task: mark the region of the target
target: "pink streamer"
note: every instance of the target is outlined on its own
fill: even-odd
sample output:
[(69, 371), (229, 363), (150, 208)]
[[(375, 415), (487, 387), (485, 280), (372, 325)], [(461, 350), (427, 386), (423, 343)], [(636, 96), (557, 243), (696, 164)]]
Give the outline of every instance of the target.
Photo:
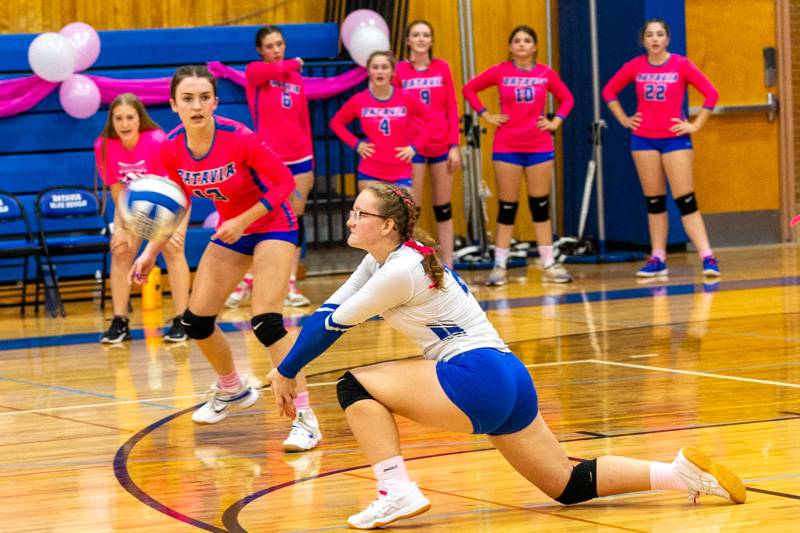
[[(12, 116), (26, 111), (32, 108), (58, 87), (58, 83), (48, 82), (36, 76), (0, 80), (0, 117)], [(119, 79), (100, 76), (88, 75), (99, 88), (102, 104), (108, 104), (118, 95), (125, 92), (134, 92), (145, 105), (160, 104), (169, 102), (169, 77), (146, 79)], [(306, 95), (309, 100), (325, 99), (339, 94), (363, 82), (367, 76), (366, 69), (358, 67), (336, 76), (323, 78), (307, 77), (303, 78)], [(216, 77), (226, 79), (242, 87), (246, 85), (244, 72), (224, 65), (219, 62), (209, 62), (209, 69)]]
[(49, 82), (36, 76), (29, 76), (29, 77), (0, 80), (0, 117), (5, 117), (15, 115), (26, 111), (32, 108), (54, 90), (58, 87), (58, 83)]

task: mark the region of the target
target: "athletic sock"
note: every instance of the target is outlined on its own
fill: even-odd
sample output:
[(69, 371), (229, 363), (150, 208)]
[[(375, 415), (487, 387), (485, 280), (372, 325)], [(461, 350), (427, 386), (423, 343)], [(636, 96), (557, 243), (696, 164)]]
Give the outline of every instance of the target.
[(408, 476), (402, 456), (398, 455), (382, 461), (373, 465), (373, 469), (379, 484), (389, 492), (402, 494), (408, 492), (412, 483)]

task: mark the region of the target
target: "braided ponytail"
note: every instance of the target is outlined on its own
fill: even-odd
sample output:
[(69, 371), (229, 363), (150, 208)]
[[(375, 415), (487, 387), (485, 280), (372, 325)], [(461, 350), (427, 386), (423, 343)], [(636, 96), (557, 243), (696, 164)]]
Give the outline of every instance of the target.
[[(402, 243), (407, 246), (423, 254), (423, 267), (426, 274), (431, 280), (430, 288), (442, 289), (444, 270), (440, 261), (435, 252), (436, 244), (434, 240), (423, 231), (416, 228), (417, 218), (417, 207), (406, 189), (384, 184), (372, 184), (367, 187), (381, 202), (381, 212), (389, 219), (394, 221)], [(421, 247), (417, 242), (423, 243)]]

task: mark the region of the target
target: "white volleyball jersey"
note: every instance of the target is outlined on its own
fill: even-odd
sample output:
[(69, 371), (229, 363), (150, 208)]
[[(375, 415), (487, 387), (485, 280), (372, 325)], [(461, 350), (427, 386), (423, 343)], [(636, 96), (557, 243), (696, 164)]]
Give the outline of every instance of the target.
[(330, 321), (346, 328), (356, 325), (379, 315), (393, 328), (407, 335), (421, 348), (426, 359), (445, 360), (464, 352), (479, 348), (493, 348), (504, 351), (509, 351), (464, 282), (456, 273), (446, 269), (443, 281), (444, 290), (431, 288), (431, 279), (425, 274), (420, 253), (406, 246), (401, 246), (388, 256), (384, 264), (380, 265), (369, 253), (347, 281), (325, 303), (338, 305)]

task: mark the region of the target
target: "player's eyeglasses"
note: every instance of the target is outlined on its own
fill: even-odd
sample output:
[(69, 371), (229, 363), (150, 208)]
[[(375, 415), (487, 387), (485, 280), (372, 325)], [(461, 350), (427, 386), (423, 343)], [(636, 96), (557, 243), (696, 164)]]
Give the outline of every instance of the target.
[(370, 216), (385, 219), (389, 217), (375, 213), (368, 212), (357, 209), (351, 209), (349, 212), (349, 218), (353, 220), (357, 224), (363, 216)]

